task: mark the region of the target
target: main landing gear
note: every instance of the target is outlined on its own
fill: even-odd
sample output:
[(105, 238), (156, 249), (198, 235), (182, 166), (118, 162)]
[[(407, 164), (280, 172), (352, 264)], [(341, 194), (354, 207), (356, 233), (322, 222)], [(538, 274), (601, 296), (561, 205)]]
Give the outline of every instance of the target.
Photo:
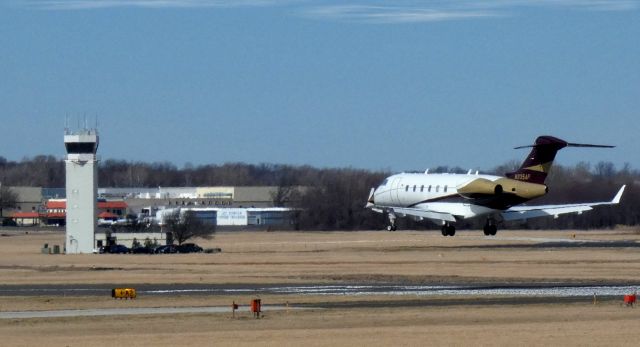
[(389, 213), (388, 215), (389, 221), (389, 225), (386, 227), (387, 231), (396, 231), (397, 229), (395, 222), (396, 218), (395, 214), (393, 213)]
[(485, 237), (486, 236), (492, 236), (496, 235), (497, 231), (497, 227), (495, 223), (495, 220), (491, 219), (488, 219), (483, 229)]
[(447, 223), (442, 226), (441, 231), (443, 236), (454, 236), (455, 234), (455, 226), (452, 225)]

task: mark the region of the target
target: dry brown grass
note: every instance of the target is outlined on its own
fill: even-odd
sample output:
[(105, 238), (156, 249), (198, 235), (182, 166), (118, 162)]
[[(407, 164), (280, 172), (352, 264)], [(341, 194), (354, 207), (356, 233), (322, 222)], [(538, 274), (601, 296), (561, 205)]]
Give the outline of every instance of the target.
[(640, 235), (633, 232), (605, 231), (560, 231), (556, 232), (502, 231), (498, 238), (484, 238), (477, 232), (462, 232), (454, 238), (445, 238), (434, 232), (381, 232), (346, 232), (324, 233), (252, 232), (220, 233), (212, 241), (198, 240), (204, 246), (222, 247), (223, 252), (218, 254), (150, 255), (43, 255), (38, 252), (43, 243), (62, 244), (63, 233), (33, 233), (0, 238), (0, 282), (6, 284), (60, 283), (294, 283), (354, 280), (359, 281), (394, 281), (401, 280), (409, 282), (486, 281), (508, 282), (517, 281), (625, 281), (640, 278), (640, 253), (637, 248), (527, 248), (538, 243), (527, 238), (564, 239), (589, 240), (640, 240)]
[(0, 333), (4, 345), (97, 346), (129, 345), (136, 346), (149, 345), (158, 346), (192, 345), (196, 346), (225, 345), (253, 346), (258, 345), (352, 346), (491, 345), (562, 345), (572, 346), (597, 345), (628, 346), (637, 345), (639, 310), (623, 308), (616, 304), (596, 305), (544, 305), (477, 307), (356, 309), (276, 312), (266, 314), (264, 319), (256, 320), (245, 314), (233, 319), (227, 314), (199, 314), (144, 316), (17, 320), (0, 323)]
[[(346, 232), (324, 233), (256, 232), (219, 233), (212, 241), (197, 241), (205, 247), (222, 247), (221, 254), (162, 255), (41, 255), (39, 249), (43, 243), (62, 244), (64, 234), (47, 232), (0, 237), (0, 281), (5, 284), (92, 283), (309, 283), (339, 281), (470, 282), (481, 281), (498, 283), (544, 281), (601, 282), (637, 281), (640, 276), (640, 253), (637, 248), (536, 248), (536, 238), (555, 239), (639, 241), (640, 235), (633, 230), (611, 231), (501, 231), (498, 238), (485, 238), (478, 232), (461, 232), (453, 238), (445, 238), (434, 232)], [(183, 345), (452, 345), (635, 345), (640, 310), (623, 308), (617, 302), (605, 302), (598, 305), (582, 304), (509, 305), (333, 309), (295, 312), (269, 312), (263, 321), (246, 318), (231, 319), (228, 314), (195, 314), (113, 317), (0, 320), (1, 345)], [(142, 297), (134, 301), (121, 301), (100, 297), (0, 297), (0, 311), (72, 308), (88, 308), (228, 305), (231, 301), (248, 302), (249, 296), (180, 296), (176, 297)], [(264, 303), (346, 301), (363, 299), (355, 297), (273, 296), (263, 296)], [(366, 300), (400, 300), (396, 297), (376, 296)]]

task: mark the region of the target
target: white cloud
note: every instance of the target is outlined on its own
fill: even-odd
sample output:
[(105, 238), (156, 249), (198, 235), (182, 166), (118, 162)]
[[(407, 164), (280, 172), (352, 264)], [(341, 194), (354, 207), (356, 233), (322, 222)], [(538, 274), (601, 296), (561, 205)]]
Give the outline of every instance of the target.
[(491, 11), (474, 9), (470, 10), (462, 9), (429, 8), (413, 7), (391, 6), (344, 5), (334, 5), (332, 6), (320, 6), (311, 8), (306, 10), (304, 14), (314, 17), (348, 20), (376, 23), (405, 23), (428, 22), (487, 17), (497, 16), (498, 14)]
[(630, 10), (637, 9), (640, 4), (640, 0), (489, 0), (485, 1), (459, 1), (463, 6), (502, 9), (528, 7), (532, 8), (536, 7), (580, 9), (609, 11), (614, 10)]
[(81, 10), (125, 7), (148, 8), (190, 8), (217, 7), (221, 8), (230, 7), (263, 6), (267, 6), (292, 2), (284, 0), (186, 0), (32, 0), (23, 2), (26, 6), (38, 9), (51, 10)]
[(47, 10), (83, 10), (113, 8), (214, 8), (283, 6), (287, 8), (287, 13), (294, 13), (311, 18), (369, 23), (412, 23), (475, 19), (482, 18), (508, 16), (516, 16), (527, 9), (536, 8), (550, 10), (559, 9), (601, 11), (624, 11), (635, 10), (640, 7), (640, 0), (349, 0), (345, 1), (335, 0), (14, 0), (26, 7)]
[(302, 15), (316, 18), (373, 23), (409, 23), (472, 19), (515, 15), (524, 8), (569, 9), (603, 11), (624, 11), (637, 9), (640, 4), (640, 0), (483, 0), (452, 0), (448, 1), (428, 0), (421, 1), (415, 0), (398, 0), (394, 1), (386, 0), (376, 0), (362, 1), (354, 0), (349, 4), (316, 5), (302, 10)]

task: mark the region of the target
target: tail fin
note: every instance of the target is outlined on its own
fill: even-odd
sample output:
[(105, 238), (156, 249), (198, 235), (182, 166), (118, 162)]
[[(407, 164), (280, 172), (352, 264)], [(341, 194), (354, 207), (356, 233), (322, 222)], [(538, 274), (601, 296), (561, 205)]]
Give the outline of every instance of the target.
[(559, 150), (566, 147), (585, 147), (612, 148), (616, 146), (569, 143), (563, 140), (550, 136), (539, 136), (536, 140), (534, 145), (517, 147), (514, 149), (527, 148), (532, 147), (531, 151), (521, 166), (517, 171), (505, 174), (509, 178), (532, 183), (543, 184), (551, 168), (554, 159)]

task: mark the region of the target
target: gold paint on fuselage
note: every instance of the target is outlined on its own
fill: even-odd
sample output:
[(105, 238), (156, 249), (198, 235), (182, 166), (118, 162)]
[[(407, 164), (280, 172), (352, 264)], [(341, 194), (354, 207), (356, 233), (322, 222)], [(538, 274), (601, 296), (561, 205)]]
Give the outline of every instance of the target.
[(508, 178), (500, 178), (493, 183), (501, 185), (503, 189), (503, 193), (516, 195), (524, 199), (529, 200), (539, 197), (544, 196), (548, 191), (546, 185), (520, 181)]
[(524, 200), (530, 200), (545, 195), (547, 191), (547, 187), (542, 184), (530, 183), (508, 178), (501, 178), (495, 181), (491, 181), (484, 178), (478, 178), (466, 184), (457, 188), (457, 192), (464, 197), (472, 198), (482, 196), (486, 196), (506, 194), (514, 195), (523, 199)]
[(477, 178), (468, 183), (463, 186), (457, 188), (457, 192), (461, 195), (467, 197), (472, 197), (476, 195), (492, 195), (496, 193), (497, 184), (494, 182), (484, 178)]
[(524, 168), (524, 169), (534, 171), (547, 173), (550, 172), (551, 167), (553, 163), (554, 162), (546, 162), (548, 163), (540, 164), (536, 165)]

